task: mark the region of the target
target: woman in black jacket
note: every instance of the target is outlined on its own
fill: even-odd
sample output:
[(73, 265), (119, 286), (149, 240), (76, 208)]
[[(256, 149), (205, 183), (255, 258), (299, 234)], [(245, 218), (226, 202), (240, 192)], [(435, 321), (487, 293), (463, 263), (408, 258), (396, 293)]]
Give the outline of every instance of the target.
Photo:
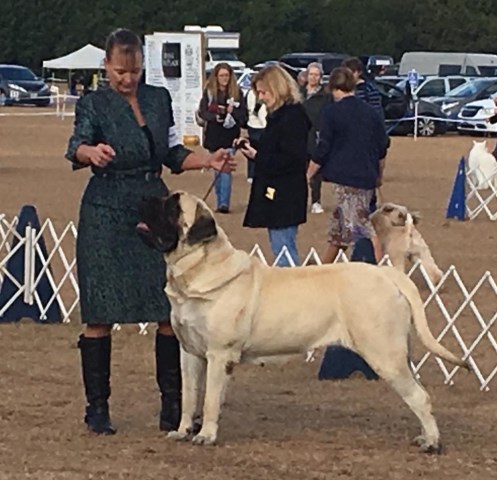
[[(243, 225), (254, 228), (268, 228), (269, 238), (273, 254), (277, 257), (285, 246), (295, 266), (300, 264), (296, 241), (298, 225), (306, 222), (307, 188), (306, 172), (308, 131), (310, 127), (310, 122), (301, 103), (297, 84), (286, 71), (277, 65), (271, 65), (258, 73), (254, 80), (257, 96), (266, 106), (268, 111), (267, 124), (256, 151), (248, 142), (241, 150), (246, 156), (255, 160), (255, 172), (248, 205)], [(277, 262), (277, 266), (289, 266), (292, 262), (283, 254)]]

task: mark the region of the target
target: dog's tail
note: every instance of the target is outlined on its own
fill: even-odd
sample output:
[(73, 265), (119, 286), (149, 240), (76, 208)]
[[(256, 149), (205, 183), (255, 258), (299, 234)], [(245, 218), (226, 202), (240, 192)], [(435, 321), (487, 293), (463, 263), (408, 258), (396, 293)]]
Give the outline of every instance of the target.
[(436, 340), (429, 328), (425, 312), (423, 303), (418, 290), (416, 286), (412, 280), (404, 274), (393, 268), (389, 268), (389, 276), (405, 297), (410, 305), (412, 314), (412, 319), (417, 333), (424, 346), (432, 353), (449, 362), (469, 370), (470, 368), (467, 361), (458, 358)]

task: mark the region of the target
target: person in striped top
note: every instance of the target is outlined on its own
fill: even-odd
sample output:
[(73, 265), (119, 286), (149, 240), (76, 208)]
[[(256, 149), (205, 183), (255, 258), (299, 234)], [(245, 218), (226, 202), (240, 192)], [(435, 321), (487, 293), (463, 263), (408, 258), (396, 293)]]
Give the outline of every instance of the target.
[(356, 57), (352, 57), (345, 59), (342, 63), (342, 65), (348, 68), (352, 71), (356, 83), (355, 92), (356, 96), (374, 108), (384, 122), (384, 113), (382, 103), (382, 98), (380, 93), (373, 82), (365, 78), (363, 65), (360, 59)]

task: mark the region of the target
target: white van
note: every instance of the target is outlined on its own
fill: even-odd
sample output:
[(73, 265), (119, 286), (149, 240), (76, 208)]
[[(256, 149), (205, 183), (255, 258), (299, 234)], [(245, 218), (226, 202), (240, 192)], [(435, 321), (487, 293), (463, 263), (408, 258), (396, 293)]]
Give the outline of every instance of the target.
[(481, 53), (434, 52), (405, 52), (402, 57), (399, 68), (399, 75), (407, 75), (413, 68), (419, 75), (441, 75), (439, 76), (452, 75), (487, 76), (497, 76), (497, 55)]

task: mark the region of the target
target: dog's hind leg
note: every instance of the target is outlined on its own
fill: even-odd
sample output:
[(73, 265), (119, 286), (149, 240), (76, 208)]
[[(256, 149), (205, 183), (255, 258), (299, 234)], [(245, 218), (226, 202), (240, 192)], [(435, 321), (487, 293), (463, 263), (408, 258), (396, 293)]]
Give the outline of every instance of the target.
[(179, 441), (185, 440), (189, 439), (196, 429), (197, 422), (195, 421), (201, 408), (205, 381), (206, 363), (205, 359), (191, 354), (181, 349), (182, 390), (182, 415), (178, 431), (168, 433), (168, 438)]
[(218, 424), (222, 403), (224, 400), (225, 390), (228, 382), (229, 376), (232, 372), (235, 364), (239, 362), (240, 354), (227, 350), (219, 350), (207, 352), (207, 372), (205, 394), (203, 409), (203, 422), (201, 430), (192, 440), (194, 444), (201, 445), (212, 445), (216, 443), (217, 438)]
[(415, 443), (426, 453), (441, 453), (440, 435), (436, 421), (432, 413), (432, 409), (430, 397), (421, 384), (417, 381), (412, 372), (406, 358), (402, 358), (402, 363), (398, 362), (386, 367), (379, 366), (372, 362), (376, 372), (387, 382), (391, 385), (418, 418), (421, 424), (422, 431), (422, 435), (415, 439)]

